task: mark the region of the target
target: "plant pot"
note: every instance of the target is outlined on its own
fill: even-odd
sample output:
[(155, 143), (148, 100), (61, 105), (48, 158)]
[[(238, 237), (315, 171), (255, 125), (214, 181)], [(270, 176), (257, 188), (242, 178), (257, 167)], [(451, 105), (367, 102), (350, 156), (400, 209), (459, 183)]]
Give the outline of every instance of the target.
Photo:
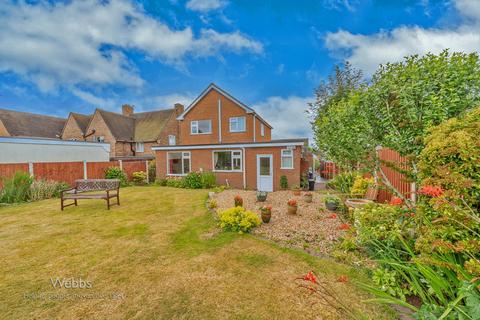
[(269, 222), (271, 218), (271, 211), (269, 210), (262, 210), (261, 213), (261, 218), (264, 223), (269, 223)]
[(235, 207), (240, 206), (242, 207), (243, 205), (243, 199), (241, 200), (234, 200)]
[(257, 200), (258, 202), (262, 202), (266, 201), (267, 197), (267, 192), (257, 192)]
[(298, 196), (302, 195), (301, 194), (301, 191), (299, 190), (294, 190), (293, 193), (293, 195)]
[(332, 211), (336, 211), (338, 207), (338, 204), (336, 203), (330, 202), (326, 202), (325, 204), (328, 210)]
[(311, 203), (313, 199), (313, 196), (311, 195), (304, 195), (304, 199), (306, 203)]
[(288, 205), (288, 214), (293, 215), (295, 215), (297, 212), (297, 208), (299, 207), (295, 206), (292, 206)]

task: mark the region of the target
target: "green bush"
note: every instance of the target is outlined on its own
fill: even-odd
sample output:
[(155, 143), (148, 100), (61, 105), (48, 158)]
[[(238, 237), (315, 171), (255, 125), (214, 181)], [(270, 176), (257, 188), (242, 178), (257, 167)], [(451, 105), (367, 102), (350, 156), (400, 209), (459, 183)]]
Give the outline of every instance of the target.
[(214, 173), (212, 172), (203, 172), (202, 174), (201, 172), (201, 177), (202, 187), (208, 189), (215, 187), (216, 183), (216, 177)]
[(110, 167), (106, 169), (105, 174), (105, 178), (108, 179), (119, 179), (122, 187), (127, 185), (127, 177), (123, 170), (118, 167)]
[(65, 190), (69, 188), (68, 184), (64, 182), (58, 182), (50, 180), (37, 180), (32, 183), (30, 188), (29, 197), (30, 201), (36, 201), (58, 197), (60, 196), (62, 190)]
[(156, 164), (155, 160), (151, 160), (148, 165), (148, 172), (149, 182), (152, 183), (156, 178)]
[(247, 233), (251, 231), (255, 227), (260, 226), (261, 222), (260, 218), (256, 214), (251, 211), (246, 210), (242, 207), (238, 206), (226, 210), (221, 212), (219, 216), (220, 218), (220, 227), (226, 231), (230, 231), (242, 233)]
[(366, 193), (368, 188), (374, 185), (374, 179), (372, 178), (365, 178), (361, 175), (357, 175), (352, 186), (350, 190), (350, 194), (353, 196), (357, 197), (361, 197), (365, 196)]
[(198, 189), (202, 188), (202, 177), (201, 173), (195, 172), (190, 172), (185, 176), (184, 181), (183, 187), (185, 188), (192, 189)]
[(32, 184), (34, 179), (27, 173), (22, 171), (17, 171), (12, 178), (8, 179), (2, 179), (3, 184), (3, 188), (0, 194), (0, 202), (5, 203), (17, 203), (24, 202), (29, 200), (30, 192), (30, 188)]
[(155, 185), (163, 186), (167, 186), (167, 179), (163, 178), (164, 179), (156, 179), (155, 181)]
[(328, 186), (338, 191), (343, 194), (350, 194), (350, 191), (358, 174), (358, 173), (352, 171), (348, 171), (348, 172), (339, 173), (339, 174), (335, 176), (332, 180), (328, 182)]
[(288, 180), (286, 176), (284, 175), (283, 174), (280, 178), (280, 184), (281, 188), (285, 190), (288, 189)]
[(180, 177), (168, 177), (166, 180), (166, 186), (170, 187), (179, 188), (184, 188), (184, 179)]
[(140, 172), (133, 172), (132, 176), (132, 180), (134, 184), (138, 185), (142, 185), (146, 184), (147, 180), (147, 173), (143, 171), (138, 171)]

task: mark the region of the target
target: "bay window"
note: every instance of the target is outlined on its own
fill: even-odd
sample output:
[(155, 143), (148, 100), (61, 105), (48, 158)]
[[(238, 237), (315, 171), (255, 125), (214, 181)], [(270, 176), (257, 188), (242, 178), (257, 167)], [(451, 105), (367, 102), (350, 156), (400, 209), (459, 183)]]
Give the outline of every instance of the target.
[(185, 175), (189, 173), (191, 165), (190, 159), (191, 157), (190, 152), (168, 152), (167, 155), (167, 171), (168, 175)]
[(216, 171), (242, 171), (242, 151), (213, 151), (214, 169)]
[(194, 120), (196, 121), (191, 121), (191, 134), (210, 134), (212, 131), (212, 125), (211, 120)]
[(281, 169), (293, 169), (293, 150), (291, 149), (285, 149), (281, 150)]

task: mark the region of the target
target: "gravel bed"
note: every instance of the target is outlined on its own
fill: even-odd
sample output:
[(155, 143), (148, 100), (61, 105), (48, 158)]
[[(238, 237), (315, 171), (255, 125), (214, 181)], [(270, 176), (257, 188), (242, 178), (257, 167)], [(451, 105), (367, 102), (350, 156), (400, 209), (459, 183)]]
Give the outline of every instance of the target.
[[(325, 208), (322, 194), (313, 192), (313, 201), (310, 203), (306, 203), (302, 196), (294, 196), (292, 191), (280, 191), (268, 193), (267, 202), (256, 202), (256, 191), (234, 190), (226, 190), (222, 192), (214, 195), (218, 205), (218, 210), (224, 210), (234, 206), (234, 196), (239, 195), (243, 198), (244, 206), (247, 210), (251, 210), (260, 216), (260, 212), (259, 208), (264, 205), (272, 205), (272, 217), (269, 223), (264, 223), (259, 227), (254, 229), (253, 233), (262, 236), (286, 246), (300, 248), (312, 254), (328, 254), (335, 243), (345, 232), (338, 229), (342, 222), (337, 218), (328, 218), (332, 213)], [(298, 203), (297, 215), (289, 215), (287, 212), (287, 201), (292, 198), (296, 199)]]

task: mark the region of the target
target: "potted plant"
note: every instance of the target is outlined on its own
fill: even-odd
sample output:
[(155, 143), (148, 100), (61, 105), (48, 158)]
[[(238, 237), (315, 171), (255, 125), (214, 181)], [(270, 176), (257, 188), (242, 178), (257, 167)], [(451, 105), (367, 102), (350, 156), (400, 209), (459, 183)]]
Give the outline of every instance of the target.
[(295, 215), (297, 212), (298, 205), (297, 204), (297, 200), (293, 199), (289, 199), (287, 203), (288, 209), (288, 214)]
[(334, 196), (327, 195), (325, 198), (325, 204), (328, 210), (332, 211), (336, 211), (340, 203), (340, 199), (338, 197)]
[(264, 206), (263, 206), (260, 208), (262, 221), (265, 223), (268, 223), (270, 221), (271, 217), (271, 213), (272, 207), (268, 205)]
[(262, 202), (266, 201), (267, 197), (267, 194), (269, 193), (262, 191), (258, 191), (256, 195), (257, 199), (258, 202)]
[(243, 200), (241, 196), (240, 195), (236, 195), (234, 198), (234, 201), (235, 207), (240, 206), (242, 207), (243, 205)]
[(303, 196), (304, 196), (304, 198), (305, 202), (310, 203), (312, 202), (313, 198), (313, 196), (311, 192), (305, 192)]
[(298, 185), (294, 185), (293, 187), (292, 185), (292, 190), (294, 195), (296, 196), (300, 196), (301, 195), (301, 191), (299, 186)]

